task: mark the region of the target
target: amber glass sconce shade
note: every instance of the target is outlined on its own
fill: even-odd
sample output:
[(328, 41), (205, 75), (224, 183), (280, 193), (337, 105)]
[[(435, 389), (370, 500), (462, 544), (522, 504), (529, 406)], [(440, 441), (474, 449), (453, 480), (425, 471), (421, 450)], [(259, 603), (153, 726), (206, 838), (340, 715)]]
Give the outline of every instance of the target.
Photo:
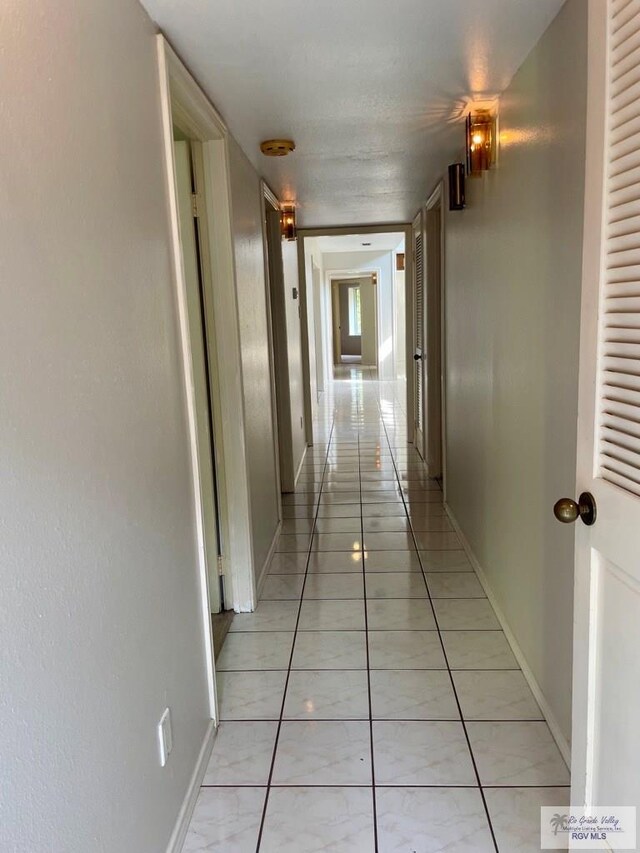
[(296, 215), (295, 206), (292, 204), (283, 204), (281, 208), (281, 228), (282, 238), (291, 241), (295, 241), (297, 236), (296, 225)]
[(467, 115), (466, 125), (467, 171), (468, 175), (477, 175), (491, 168), (495, 161), (496, 149), (496, 118), (487, 110), (478, 110)]

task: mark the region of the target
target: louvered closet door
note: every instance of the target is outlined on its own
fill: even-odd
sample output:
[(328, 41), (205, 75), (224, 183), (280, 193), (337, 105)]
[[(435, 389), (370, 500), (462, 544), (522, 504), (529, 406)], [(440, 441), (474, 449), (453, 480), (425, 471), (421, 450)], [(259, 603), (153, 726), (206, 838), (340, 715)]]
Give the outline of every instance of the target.
[(640, 496), (640, 0), (589, 0), (589, 77), (579, 412), (577, 492), (591, 491), (597, 503), (597, 520), (591, 528), (576, 522), (576, 560), (572, 769), (574, 801), (594, 805), (634, 805), (640, 809)]
[(414, 415), (415, 447), (424, 458), (424, 388), (425, 382), (424, 359), (424, 328), (425, 306), (424, 267), (424, 239), (421, 212), (413, 222), (412, 231), (413, 236), (414, 304)]

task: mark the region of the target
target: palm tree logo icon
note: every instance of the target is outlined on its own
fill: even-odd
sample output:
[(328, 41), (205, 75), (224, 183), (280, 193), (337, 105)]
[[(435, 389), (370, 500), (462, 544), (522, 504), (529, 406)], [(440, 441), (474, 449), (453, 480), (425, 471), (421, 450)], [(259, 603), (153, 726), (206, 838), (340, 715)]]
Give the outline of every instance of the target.
[(568, 815), (562, 815), (557, 813), (550, 819), (550, 823), (554, 830), (554, 835), (557, 836), (559, 830), (568, 831), (568, 827), (567, 823), (568, 819)]

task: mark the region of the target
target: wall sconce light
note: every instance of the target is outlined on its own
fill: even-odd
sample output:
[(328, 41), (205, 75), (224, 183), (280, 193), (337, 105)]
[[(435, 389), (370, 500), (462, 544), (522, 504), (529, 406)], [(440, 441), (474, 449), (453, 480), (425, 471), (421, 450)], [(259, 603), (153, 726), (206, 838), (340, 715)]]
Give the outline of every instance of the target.
[(468, 175), (477, 175), (494, 165), (496, 156), (496, 117), (487, 109), (479, 109), (469, 113), (466, 122), (467, 171)]
[(281, 207), (281, 228), (282, 238), (291, 241), (295, 241), (297, 236), (296, 223), (296, 212), (294, 204), (283, 204)]
[(448, 166), (449, 202), (449, 210), (462, 210), (465, 206), (465, 168), (463, 163), (455, 163)]

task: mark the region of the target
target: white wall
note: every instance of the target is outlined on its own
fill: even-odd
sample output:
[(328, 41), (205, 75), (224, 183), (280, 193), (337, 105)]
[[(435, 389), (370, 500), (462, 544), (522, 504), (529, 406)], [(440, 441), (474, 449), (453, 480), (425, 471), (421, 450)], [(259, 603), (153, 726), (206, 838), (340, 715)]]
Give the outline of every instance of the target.
[[(2, 592), (0, 640), (2, 650), (0, 850), (26, 853), (124, 851), (155, 853), (165, 850), (201, 746), (208, 720), (189, 447), (174, 285), (172, 277), (154, 29), (134, 0), (108, 2), (5, 0), (2, 16), (3, 73), (0, 82), (0, 113), (3, 129), (3, 178), (0, 187), (0, 357), (2, 474), (0, 488)], [(174, 748), (165, 770), (159, 767), (156, 725), (167, 704), (173, 715)]]
[(244, 389), (246, 437), (253, 530), (253, 546), (255, 570), (258, 577), (264, 566), (278, 525), (278, 480), (274, 448), (274, 434), (271, 414), (272, 392), (269, 362), (269, 342), (267, 297), (262, 226), (261, 190), (259, 177), (237, 143), (231, 138), (229, 152), (230, 160), (237, 289)]
[(322, 254), (324, 274), (334, 271), (353, 272), (380, 270), (378, 285), (378, 369), (380, 379), (394, 379), (393, 324), (393, 254), (389, 251), (364, 251), (360, 252), (331, 252)]
[(555, 522), (551, 508), (559, 496), (575, 494), (578, 348), (581, 264), (586, 62), (586, 2), (569, 0), (523, 65), (500, 102), (500, 125), (503, 142), (496, 170), (467, 182), (467, 210), (446, 214), (447, 498), (473, 549), (565, 737), (570, 737), (573, 569), (573, 531)]

